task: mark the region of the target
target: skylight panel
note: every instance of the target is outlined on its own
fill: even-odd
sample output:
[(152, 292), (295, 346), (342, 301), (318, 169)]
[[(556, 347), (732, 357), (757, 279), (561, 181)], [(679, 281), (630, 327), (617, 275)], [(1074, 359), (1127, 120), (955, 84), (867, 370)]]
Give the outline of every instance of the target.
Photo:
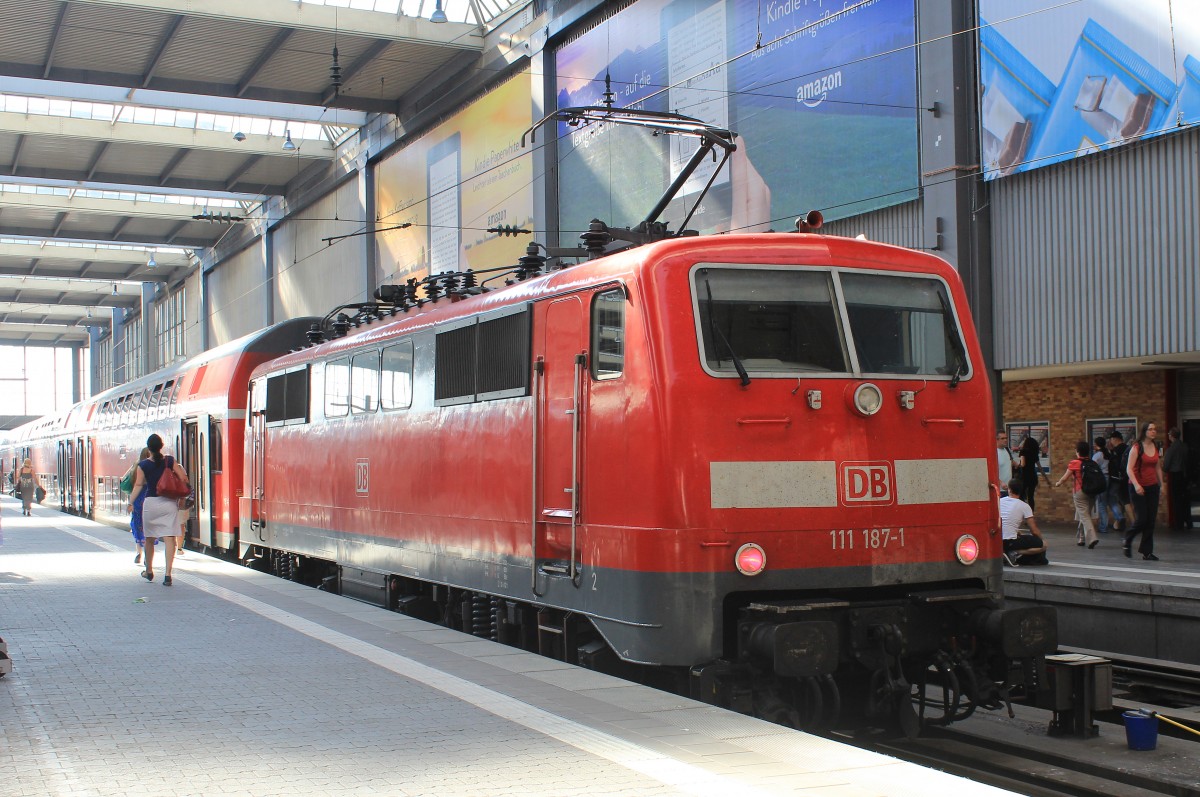
[[(323, 140), (324, 136), (320, 124), (279, 118), (267, 118), (132, 105), (117, 105), (106, 103), (5, 94), (0, 94), (0, 111), (81, 119), (86, 119), (232, 133), (236, 132), (283, 137), (290, 130), (293, 139), (308, 140)], [(342, 130), (354, 129), (341, 125)]]

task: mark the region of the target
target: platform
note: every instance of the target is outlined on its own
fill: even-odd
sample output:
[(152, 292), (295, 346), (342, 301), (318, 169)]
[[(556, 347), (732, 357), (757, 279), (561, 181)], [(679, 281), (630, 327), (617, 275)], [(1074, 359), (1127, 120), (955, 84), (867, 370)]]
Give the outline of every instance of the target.
[(5, 740), (0, 752), (0, 792), (35, 795), (590, 795), (773, 795), (973, 797), (1007, 792), (574, 667), (189, 552), (177, 565), (172, 588), (140, 579), (129, 533), (39, 507), (27, 518), (5, 497), (0, 565), (0, 636), (8, 642), (14, 672), (0, 679), (0, 712)]
[(1200, 631), (1200, 531), (1157, 529), (1154, 550), (1160, 561), (1144, 561), (1134, 548), (1131, 559), (1123, 556), (1121, 532), (1102, 534), (1095, 550), (1076, 545), (1075, 526), (1052, 524), (1041, 528), (1048, 542), (1048, 566), (1005, 568), (1005, 593), (1011, 601), (1052, 605), (1058, 608), (1060, 645), (1118, 654), (1200, 665), (1200, 649), (1193, 643)]

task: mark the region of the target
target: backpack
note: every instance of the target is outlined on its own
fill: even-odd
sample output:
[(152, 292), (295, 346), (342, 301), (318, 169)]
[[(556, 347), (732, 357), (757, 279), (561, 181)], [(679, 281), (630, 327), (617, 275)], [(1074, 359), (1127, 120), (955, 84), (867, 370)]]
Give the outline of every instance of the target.
[(1080, 459), (1081, 467), (1081, 489), (1086, 495), (1094, 496), (1105, 492), (1107, 485), (1105, 477), (1098, 464), (1089, 458)]

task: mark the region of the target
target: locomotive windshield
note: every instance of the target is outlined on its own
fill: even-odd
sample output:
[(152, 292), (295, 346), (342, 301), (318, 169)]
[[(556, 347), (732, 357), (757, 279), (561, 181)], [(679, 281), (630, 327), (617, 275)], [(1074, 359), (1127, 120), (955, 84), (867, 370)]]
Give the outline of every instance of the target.
[(736, 375), (742, 371), (760, 376), (783, 375), (812, 372), (961, 377), (968, 371), (964, 349), (945, 285), (937, 278), (907, 275), (720, 265), (697, 267), (693, 275), (696, 318), (704, 364), (709, 372), (719, 376)]

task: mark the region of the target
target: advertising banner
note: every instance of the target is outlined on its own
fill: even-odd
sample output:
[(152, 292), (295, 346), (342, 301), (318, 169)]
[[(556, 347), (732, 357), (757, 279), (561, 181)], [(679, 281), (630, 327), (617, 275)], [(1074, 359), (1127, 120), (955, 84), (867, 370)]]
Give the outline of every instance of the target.
[[(377, 256), (381, 275), (380, 284), (402, 282), (409, 278), (447, 271), (487, 268), (515, 263), (524, 252), (525, 241), (486, 232), (487, 228), (504, 225), (533, 228), (532, 157), (528, 148), (521, 148), (521, 136), (532, 125), (531, 80), (527, 73), (515, 77), (379, 164), (376, 178), (377, 190)], [(407, 223), (409, 228), (388, 230)]]
[[(790, 229), (794, 218), (819, 208), (830, 220), (914, 199), (918, 186), (914, 0), (763, 0), (642, 0), (560, 48), (556, 55), (559, 107), (603, 104), (607, 90), (615, 107), (678, 112), (736, 132), (738, 149), (689, 226), (702, 232)], [(566, 242), (596, 216), (614, 226), (632, 226), (640, 222), (697, 146), (676, 136), (652, 137), (646, 131), (599, 125), (561, 126), (558, 131), (561, 224)], [(682, 189), (681, 196), (661, 218), (675, 229), (716, 166), (710, 162), (695, 173)]]
[(981, 136), (985, 179), (993, 179), (1086, 155), (1200, 122), (1200, 15), (1194, 0), (1087, 0), (1050, 6), (1039, 0), (980, 0)]

